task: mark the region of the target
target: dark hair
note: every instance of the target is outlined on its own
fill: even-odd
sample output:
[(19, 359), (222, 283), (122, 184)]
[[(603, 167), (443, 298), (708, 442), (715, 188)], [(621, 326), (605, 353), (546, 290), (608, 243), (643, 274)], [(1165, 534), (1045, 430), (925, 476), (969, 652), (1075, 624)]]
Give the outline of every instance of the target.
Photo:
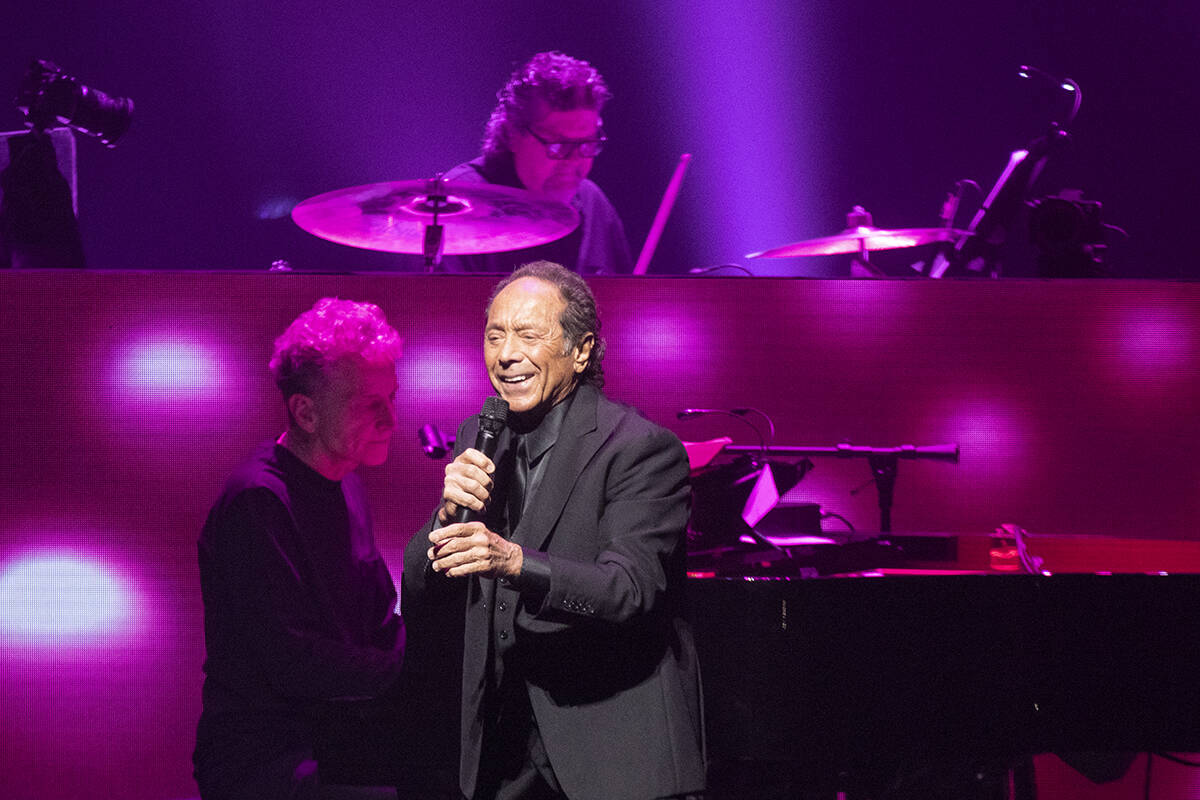
[(377, 305), (333, 298), (322, 298), (309, 310), (299, 315), (276, 341), (269, 367), (285, 399), (297, 393), (311, 396), (325, 384), (327, 367), (340, 358), (347, 356), (358, 356), (368, 361), (395, 360), (401, 356), (402, 339), (389, 323)]
[(540, 100), (548, 105), (551, 110), (565, 111), (583, 108), (600, 111), (611, 94), (602, 76), (588, 62), (573, 58), (557, 51), (537, 53), (530, 60), (513, 72), (507, 84), (497, 94), (497, 103), (486, 126), (483, 148), (484, 156), (490, 158), (511, 151), (508, 138), (512, 131), (528, 127), (533, 121), (535, 101)]
[(543, 260), (524, 265), (498, 283), (490, 296), (487, 306), (489, 314), (493, 301), (503, 289), (522, 278), (534, 278), (555, 286), (566, 305), (559, 319), (564, 335), (564, 352), (569, 353), (589, 333), (593, 335), (594, 340), (587, 365), (579, 376), (580, 383), (587, 383), (599, 388), (604, 385), (603, 367), (602, 362), (607, 345), (600, 335), (601, 325), (594, 296), (586, 281), (578, 274), (570, 271), (558, 264)]

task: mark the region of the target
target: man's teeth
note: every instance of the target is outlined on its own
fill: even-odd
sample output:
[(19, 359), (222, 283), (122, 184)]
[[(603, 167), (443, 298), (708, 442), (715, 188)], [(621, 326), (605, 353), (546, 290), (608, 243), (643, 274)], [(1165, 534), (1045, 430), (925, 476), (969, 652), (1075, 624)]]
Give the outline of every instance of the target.
[(511, 376), (513, 377), (506, 376), (501, 378), (502, 382), (506, 383), (511, 384), (521, 383), (527, 380), (530, 376), (526, 375), (524, 376)]

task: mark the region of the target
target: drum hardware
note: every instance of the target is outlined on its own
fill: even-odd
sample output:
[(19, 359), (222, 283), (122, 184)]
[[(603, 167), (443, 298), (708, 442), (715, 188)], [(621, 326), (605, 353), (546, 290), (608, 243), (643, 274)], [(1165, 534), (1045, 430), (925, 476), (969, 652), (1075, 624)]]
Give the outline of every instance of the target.
[(748, 254), (747, 258), (777, 258), (849, 254), (853, 256), (850, 274), (860, 277), (881, 277), (885, 274), (871, 263), (869, 253), (873, 251), (906, 248), (935, 243), (953, 242), (970, 235), (965, 231), (945, 227), (929, 228), (883, 229), (874, 227), (871, 215), (861, 205), (856, 205), (847, 216), (847, 227), (839, 233), (829, 236), (799, 241), (755, 253)]

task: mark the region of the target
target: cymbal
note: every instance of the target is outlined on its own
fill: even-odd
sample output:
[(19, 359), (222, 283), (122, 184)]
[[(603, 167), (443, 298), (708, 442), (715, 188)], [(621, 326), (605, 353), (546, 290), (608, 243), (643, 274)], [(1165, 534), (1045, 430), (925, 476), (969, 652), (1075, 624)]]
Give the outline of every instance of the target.
[(796, 242), (760, 252), (749, 254), (747, 258), (774, 258), (808, 256), (849, 254), (861, 252), (905, 248), (934, 243), (955, 241), (964, 236), (969, 235), (967, 231), (942, 227), (934, 228), (881, 229), (870, 226), (858, 226), (848, 228), (835, 235)]
[(580, 222), (579, 213), (567, 204), (520, 189), (483, 183), (449, 182), (435, 180), (389, 181), (356, 186), (316, 195), (297, 204), (292, 211), (292, 219), (302, 229), (323, 239), (351, 246), (387, 252), (423, 254), (427, 225), (444, 225), (443, 252), (449, 255), (488, 253), (522, 249), (558, 239), (574, 230)]

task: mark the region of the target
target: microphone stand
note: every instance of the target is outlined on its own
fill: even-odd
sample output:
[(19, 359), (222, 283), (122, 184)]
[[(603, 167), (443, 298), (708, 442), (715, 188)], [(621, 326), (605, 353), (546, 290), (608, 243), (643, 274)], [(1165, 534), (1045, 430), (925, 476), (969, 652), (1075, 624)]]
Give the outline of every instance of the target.
[(832, 456), (844, 458), (859, 457), (867, 458), (877, 490), (880, 513), (880, 532), (885, 533), (891, 532), (891, 514), (899, 460), (931, 460), (958, 463), (959, 449), (957, 444), (918, 446), (908, 444), (891, 447), (858, 446), (842, 443), (831, 446), (769, 446), (765, 448), (756, 448), (748, 446), (726, 446), (722, 452), (774, 455), (789, 457)]

